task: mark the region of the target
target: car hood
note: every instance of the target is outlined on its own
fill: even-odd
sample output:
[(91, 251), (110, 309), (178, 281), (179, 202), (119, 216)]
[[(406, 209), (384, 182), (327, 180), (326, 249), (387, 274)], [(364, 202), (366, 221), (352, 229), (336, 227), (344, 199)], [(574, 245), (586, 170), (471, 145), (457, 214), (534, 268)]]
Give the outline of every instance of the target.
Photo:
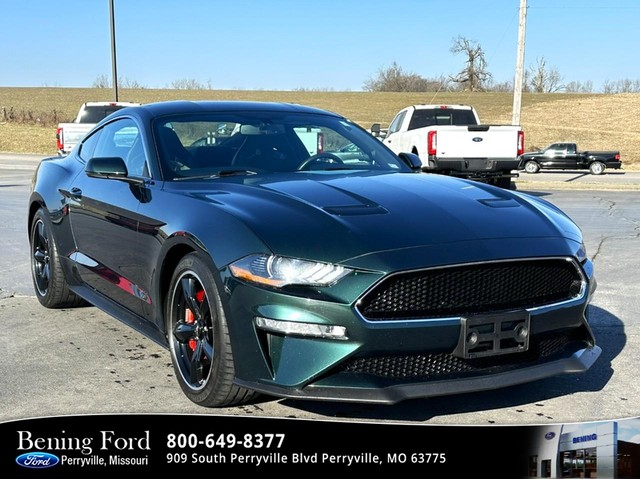
[[(470, 249), (485, 248), (482, 254), (495, 256), (497, 251), (488, 251), (485, 245), (492, 241), (511, 245), (519, 251), (549, 241), (566, 240), (581, 241), (581, 233), (574, 223), (559, 210), (544, 200), (475, 182), (430, 174), (392, 173), (388, 174), (339, 174), (327, 172), (258, 175), (219, 183), (220, 189), (198, 195), (222, 208), (243, 222), (276, 254), (334, 262), (353, 263), (354, 259), (368, 255), (417, 249), (446, 252), (453, 245), (463, 243)], [(531, 254), (526, 250), (516, 255)]]
[(535, 157), (545, 154), (541, 151), (530, 151), (532, 152), (527, 152), (520, 155), (520, 158), (526, 158)]

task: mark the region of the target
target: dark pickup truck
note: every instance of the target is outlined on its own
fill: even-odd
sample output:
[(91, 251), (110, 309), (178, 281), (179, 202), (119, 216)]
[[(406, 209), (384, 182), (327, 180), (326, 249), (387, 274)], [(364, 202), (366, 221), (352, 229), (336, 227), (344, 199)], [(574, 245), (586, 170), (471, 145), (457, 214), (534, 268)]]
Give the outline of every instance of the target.
[(528, 173), (537, 173), (542, 169), (560, 169), (573, 170), (588, 169), (592, 174), (597, 175), (604, 173), (606, 169), (620, 169), (622, 165), (619, 151), (578, 151), (576, 143), (554, 143), (540, 151), (523, 153), (519, 157), (519, 162), (518, 169), (526, 171)]

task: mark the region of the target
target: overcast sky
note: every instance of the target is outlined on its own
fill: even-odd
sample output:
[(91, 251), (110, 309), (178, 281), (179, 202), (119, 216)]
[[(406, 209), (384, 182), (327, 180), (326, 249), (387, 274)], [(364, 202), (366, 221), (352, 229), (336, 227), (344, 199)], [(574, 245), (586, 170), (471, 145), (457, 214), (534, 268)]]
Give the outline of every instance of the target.
[[(490, 71), (497, 83), (513, 81), (517, 52), (519, 0), (329, 0), (317, 1), (287, 0), (198, 0), (114, 0), (115, 6), (118, 76), (150, 88), (163, 88), (180, 79), (194, 79), (215, 89), (252, 89), (275, 90), (308, 89), (361, 90), (365, 81), (396, 61), (405, 71), (430, 78), (457, 73), (464, 66), (464, 57), (449, 52), (454, 38), (461, 35), (482, 45)], [(109, 0), (1, 0), (4, 48), (0, 50), (0, 86), (44, 86), (89, 87), (100, 75), (111, 76)], [(606, 80), (640, 79), (640, 47), (637, 33), (640, 20), (640, 0), (528, 0), (525, 64), (527, 68), (543, 57), (549, 66), (557, 68), (565, 81), (591, 81), (597, 91)]]

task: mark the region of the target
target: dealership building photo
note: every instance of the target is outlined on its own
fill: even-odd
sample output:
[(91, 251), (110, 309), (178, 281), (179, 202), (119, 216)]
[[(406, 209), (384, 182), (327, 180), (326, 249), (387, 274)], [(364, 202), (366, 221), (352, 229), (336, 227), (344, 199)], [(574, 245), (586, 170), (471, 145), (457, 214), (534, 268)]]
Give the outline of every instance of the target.
[(570, 424), (536, 427), (535, 436), (528, 458), (528, 477), (533, 478), (598, 478), (617, 479), (640, 478), (640, 418), (617, 420), (594, 423)]

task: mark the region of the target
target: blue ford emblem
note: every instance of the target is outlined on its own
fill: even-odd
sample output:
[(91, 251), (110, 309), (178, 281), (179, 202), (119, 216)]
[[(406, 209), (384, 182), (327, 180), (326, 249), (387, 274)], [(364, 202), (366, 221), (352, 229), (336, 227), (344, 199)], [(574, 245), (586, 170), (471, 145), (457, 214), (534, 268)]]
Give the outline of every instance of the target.
[(545, 434), (545, 439), (550, 440), (554, 438), (556, 434), (553, 432), (547, 432), (549, 433)]
[(472, 141), (477, 142), (482, 142), (483, 140), (483, 138), (481, 137), (476, 137), (472, 138)]
[(19, 455), (16, 459), (16, 463), (23, 467), (34, 469), (39, 469), (51, 467), (57, 465), (59, 462), (59, 458), (52, 454), (44, 452), (30, 452)]

